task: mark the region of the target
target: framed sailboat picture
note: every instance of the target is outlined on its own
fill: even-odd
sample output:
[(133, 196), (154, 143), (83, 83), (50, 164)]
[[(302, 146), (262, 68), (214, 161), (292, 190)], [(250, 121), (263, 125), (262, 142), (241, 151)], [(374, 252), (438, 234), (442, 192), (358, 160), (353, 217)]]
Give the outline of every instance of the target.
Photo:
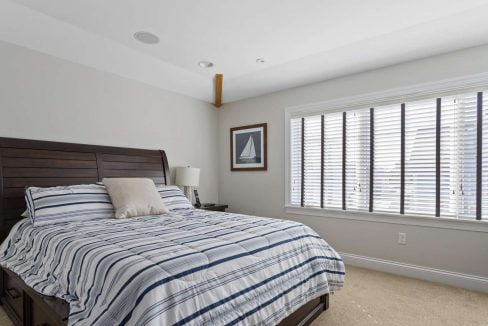
[(266, 122), (261, 124), (258, 124), (232, 128), (230, 129), (231, 161), (231, 171), (248, 171), (267, 170), (267, 126)]

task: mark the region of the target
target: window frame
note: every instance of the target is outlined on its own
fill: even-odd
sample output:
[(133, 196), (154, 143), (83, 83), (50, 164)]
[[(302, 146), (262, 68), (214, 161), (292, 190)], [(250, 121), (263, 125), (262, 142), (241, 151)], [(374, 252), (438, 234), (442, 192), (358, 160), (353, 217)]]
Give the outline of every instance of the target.
[[(343, 112), (387, 105), (438, 98), (468, 92), (477, 92), (481, 89), (488, 89), (488, 73), (482, 73), (473, 75), (404, 87), (352, 96), (310, 104), (289, 107), (285, 108), (285, 212), (298, 215), (322, 216), (360, 220), (366, 220), (391, 223), (471, 230), (488, 232), (488, 220), (469, 220), (444, 217), (408, 215), (404, 215), (397, 213), (381, 213), (375, 212), (347, 210), (324, 208), (316, 208), (300, 207), (290, 204), (290, 170), (291, 164), (290, 149), (290, 119), (326, 113)], [(488, 97), (488, 91), (483, 94)]]

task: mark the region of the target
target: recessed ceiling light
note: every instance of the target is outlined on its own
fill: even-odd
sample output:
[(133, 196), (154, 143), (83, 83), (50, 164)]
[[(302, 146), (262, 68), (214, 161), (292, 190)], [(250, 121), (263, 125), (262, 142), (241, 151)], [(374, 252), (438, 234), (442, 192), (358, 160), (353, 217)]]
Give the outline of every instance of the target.
[(215, 65), (211, 62), (207, 61), (201, 61), (197, 63), (199, 64), (198, 65), (203, 68), (209, 68), (214, 66)]
[(134, 34), (134, 38), (137, 40), (142, 43), (149, 44), (155, 44), (159, 42), (159, 37), (151, 33), (144, 31), (139, 31)]
[(257, 57), (256, 62), (260, 64), (266, 63), (265, 62), (264, 58), (258, 58)]

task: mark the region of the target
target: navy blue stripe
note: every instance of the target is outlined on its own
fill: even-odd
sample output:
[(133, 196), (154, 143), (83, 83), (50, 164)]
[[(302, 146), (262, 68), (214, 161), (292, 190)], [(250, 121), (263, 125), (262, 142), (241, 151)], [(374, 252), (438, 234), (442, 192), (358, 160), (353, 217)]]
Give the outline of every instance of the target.
[(65, 192), (67, 193), (55, 194), (47, 195), (35, 197), (34, 200), (40, 200), (48, 198), (60, 197), (67, 196), (88, 195), (92, 195), (109, 196), (107, 192), (99, 192), (95, 193), (87, 192)]
[[(224, 285), (251, 274), (256, 273), (256, 268), (261, 269), (267, 268), (273, 265), (278, 264), (304, 252), (302, 249), (295, 248), (291, 250), (286, 252), (281, 255), (274, 257), (274, 259), (261, 261), (257, 263), (250, 265), (246, 267), (246, 272), (237, 274), (234, 270), (228, 272), (222, 275), (218, 276), (219, 280), (226, 280), (220, 283), (214, 283), (212, 287), (207, 287), (203, 290), (199, 290), (198, 292), (193, 291), (191, 287), (185, 289), (166, 298), (162, 301), (158, 302), (157, 306), (166, 302), (171, 301), (171, 304), (161, 311), (159, 312), (163, 312), (174, 307), (190, 298)], [(184, 292), (188, 292), (186, 297), (179, 300), (174, 299), (175, 296), (183, 295)], [(232, 278), (228, 279), (227, 278), (232, 275)], [(212, 280), (208, 280), (208, 282), (212, 282)]]
[[(291, 272), (311, 263), (312, 262), (320, 258), (324, 258), (321, 256), (315, 256), (292, 267), (279, 273), (272, 276), (262, 281), (240, 291), (236, 292), (229, 296), (216, 302), (209, 305), (182, 319), (173, 325), (177, 326), (183, 325), (211, 310), (225, 303), (233, 300), (249, 292), (258, 288)], [(332, 271), (326, 270), (327, 273)]]
[[(235, 275), (235, 271), (232, 271), (225, 274), (218, 276), (221, 278), (225, 278), (229, 276), (230, 275)], [(248, 266), (250, 268), (261, 265), (261, 264), (265, 264), (269, 261), (265, 261), (263, 262), (261, 261), (252, 265)], [(90, 288), (88, 292), (88, 296), (87, 300), (85, 300), (83, 304), (85, 305), (88, 303), (89, 299), (89, 295), (93, 286), (93, 283), (91, 288)], [(233, 281), (238, 278), (248, 275), (247, 273), (243, 275), (236, 275), (234, 279), (229, 280), (229, 282)], [(286, 253), (284, 253), (284, 255), (294, 253), (298, 249), (293, 249)], [(81, 313), (84, 311), (79, 311), (77, 312), (70, 315), (73, 316)], [(166, 309), (169, 309), (173, 307), (173, 306), (177, 304), (177, 302), (175, 302), (170, 306)], [(111, 265), (105, 274), (109, 274), (107, 273), (112, 269), (113, 265)], [(105, 283), (106, 277), (105, 277), (104, 281), (101, 286), (103, 288)], [(97, 267), (94, 274), (97, 275), (98, 265), (97, 263)], [(215, 287), (221, 286), (221, 284), (216, 284)], [(277, 262), (282, 262), (281, 255), (279, 261)], [(269, 265), (265, 265), (261, 268), (265, 268)], [(187, 291), (190, 289), (184, 289), (186, 290), (181, 290), (183, 291)], [(197, 293), (192, 293), (192, 295), (197, 295)], [(176, 293), (178, 294), (174, 294), (174, 295), (178, 295), (182, 293)], [(326, 257), (326, 259), (330, 259), (330, 257)], [(170, 300), (169, 296), (166, 300)], [(164, 303), (164, 301), (159, 303), (159, 304)], [(99, 295), (98, 295), (95, 301), (97, 300)], [(105, 259), (105, 257), (101, 259), (101, 260)], [(275, 262), (271, 263), (275, 265)], [(174, 258), (180, 258), (178, 257), (180, 256), (176, 257)], [(117, 260), (120, 261), (121, 259)]]
[[(130, 258), (132, 257), (132, 253), (131, 253), (116, 260), (111, 263), (105, 274), (104, 278), (102, 282), (102, 288), (104, 286), (110, 271), (116, 264), (125, 259)], [(100, 290), (94, 299), (95, 304), (97, 303), (99, 298), (102, 294), (102, 290), (101, 292)], [(70, 317), (84, 312), (85, 311), (81, 311), (74, 313), (70, 313)], [(86, 318), (87, 318), (92, 315), (91, 314), (93, 310), (91, 310)], [(93, 287), (93, 285), (90, 289), (90, 292)], [(88, 302), (88, 298), (85, 302), (86, 303)], [(98, 319), (100, 316), (96, 318)]]
[[(189, 239), (188, 241), (180, 242), (178, 243), (181, 245), (194, 242), (197, 241), (205, 240), (214, 238), (218, 236), (220, 237), (226, 235), (242, 232), (239, 230), (232, 230), (225, 233), (214, 234), (220, 232), (225, 231), (227, 230), (221, 229), (219, 230), (213, 230), (209, 232), (204, 233), (194, 234), (181, 238), (177, 239), (180, 241), (184, 239)], [(211, 237), (204, 237), (206, 235), (211, 235)]]
[(297, 283), (285, 291), (276, 296), (242, 315), (237, 318), (231, 322), (227, 324), (228, 326), (236, 324), (257, 312), (258, 311), (262, 309), (271, 304), (285, 295), (314, 278), (326, 272), (325, 270), (314, 273), (310, 276), (304, 280), (301, 281)]
[[(154, 283), (146, 288), (139, 296), (135, 301), (135, 305), (138, 305), (142, 300), (145, 295), (153, 289), (166, 283), (174, 279), (178, 279), (196, 272), (239, 258), (246, 256), (252, 255), (264, 250), (270, 249), (281, 245), (305, 238), (310, 237), (309, 235), (305, 235), (294, 238), (281, 241), (274, 244), (259, 248), (256, 249), (249, 252), (243, 253), (238, 254), (217, 260), (209, 264), (202, 265), (168, 277), (162, 279)], [(112, 300), (112, 304), (127, 286), (138, 276), (148, 269), (155, 266), (153, 265), (144, 268), (139, 271), (133, 275), (128, 279), (119, 291)], [(121, 325), (125, 324), (130, 318), (132, 314), (132, 310), (124, 319)], [(104, 314), (107, 312), (108, 308), (104, 308), (106, 309), (96, 318), (95, 322)]]
[(32, 198), (32, 191), (29, 187), (27, 191), (28, 193), (28, 200), (31, 204), (31, 209), (30, 214), (31, 222), (34, 222), (35, 210), (36, 210), (35, 205), (35, 203)]
[[(279, 232), (283, 230), (274, 230), (276, 231), (269, 232), (262, 235), (259, 235), (251, 237), (245, 239), (230, 243), (223, 244), (212, 247), (202, 250), (202, 252), (205, 252), (219, 248), (221, 248), (227, 246), (233, 245), (254, 239), (264, 237), (267, 235)], [(308, 236), (313, 237), (320, 238), (319, 236), (310, 235)], [(268, 239), (266, 238), (265, 238), (266, 240)]]
[(32, 204), (29, 197), (26, 192), (25, 194), (24, 192), (24, 198), (26, 202), (27, 210), (29, 217), (31, 220), (32, 222), (32, 213), (33, 211)]
[(64, 204), (51, 205), (38, 207), (39, 208), (35, 209), (37, 211), (49, 208), (61, 207), (66, 206), (75, 206), (87, 204), (103, 203), (106, 204), (112, 204), (111, 201), (87, 201), (85, 202), (72, 202)]
[[(198, 252), (191, 252), (193, 253), (189, 253), (173, 257), (159, 261), (152, 265), (150, 265), (143, 269), (137, 274), (132, 276), (131, 280), (143, 272), (153, 267), (169, 261), (174, 260), (194, 254), (198, 254)], [(106, 278), (107, 274), (108, 276), (108, 271), (116, 264), (112, 264), (109, 268), (106, 273), (106, 275), (102, 284), (105, 284)], [(130, 283), (128, 280), (124, 286), (124, 288)], [(206, 268), (210, 265), (203, 265), (199, 267), (204, 267)], [(121, 237), (123, 241), (128, 239), (125, 237)], [(174, 246), (179, 244), (176, 243), (169, 246), (168, 247)], [(98, 300), (100, 293), (99, 294), (94, 300)], [(112, 233), (117, 233), (120, 231), (118, 230), (117, 230)], [(170, 224), (177, 223), (175, 222), (171, 222)], [(140, 237), (141, 235), (139, 232), (138, 236)], [(120, 259), (115, 262), (118, 262), (122, 259)], [(176, 241), (173, 238), (172, 241)], [(208, 238), (211, 239), (213, 238)], [(77, 313), (73, 314), (74, 315)]]

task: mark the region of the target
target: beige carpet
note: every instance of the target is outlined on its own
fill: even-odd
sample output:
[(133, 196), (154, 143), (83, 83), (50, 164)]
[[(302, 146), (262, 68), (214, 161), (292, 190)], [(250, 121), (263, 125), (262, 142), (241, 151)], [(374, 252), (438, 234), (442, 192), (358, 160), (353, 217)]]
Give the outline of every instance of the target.
[(376, 325), (399, 326), (441, 326), (488, 325), (488, 295), (437, 284), (364, 269), (347, 266), (346, 271), (346, 279), (345, 286), (342, 290), (331, 296), (330, 309), (322, 314), (312, 325), (317, 326), (361, 326)]
[[(330, 309), (322, 314), (311, 326), (361, 326), (376, 325), (399, 326), (462, 326), (466, 325), (481, 326), (488, 326), (488, 295), (446, 286), (348, 266), (346, 278), (346, 286), (331, 297)], [(13, 325), (0, 307), (0, 326), (6, 326)]]
[(3, 308), (0, 307), (0, 325), (3, 326), (13, 326), (13, 325), (3, 309)]

